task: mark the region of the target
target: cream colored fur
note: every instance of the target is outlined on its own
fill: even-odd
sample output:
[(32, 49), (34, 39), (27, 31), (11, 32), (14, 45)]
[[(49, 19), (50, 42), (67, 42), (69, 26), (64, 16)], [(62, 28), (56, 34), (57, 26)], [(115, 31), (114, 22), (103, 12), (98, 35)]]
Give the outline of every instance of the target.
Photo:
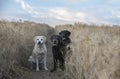
[(28, 61), (29, 61), (36, 64), (36, 71), (39, 71), (39, 63), (42, 63), (44, 67), (45, 70), (49, 70), (48, 69), (46, 65), (47, 49), (45, 44), (46, 40), (46, 37), (44, 36), (35, 36), (34, 39), (35, 44), (32, 54), (29, 58)]

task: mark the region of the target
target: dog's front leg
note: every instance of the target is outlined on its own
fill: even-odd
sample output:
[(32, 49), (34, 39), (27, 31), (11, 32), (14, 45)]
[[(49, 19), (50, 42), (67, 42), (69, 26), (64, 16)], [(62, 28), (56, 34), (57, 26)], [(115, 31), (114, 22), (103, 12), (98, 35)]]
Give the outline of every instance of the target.
[(54, 66), (52, 70), (50, 71), (53, 72), (57, 69), (57, 59), (56, 58), (52, 59), (54, 60)]
[(65, 68), (65, 62), (64, 58), (62, 58), (59, 60), (60, 64), (60, 67), (64, 72)]
[(36, 57), (35, 61), (36, 59), (36, 71), (39, 71), (39, 64), (38, 57)]
[(46, 55), (45, 53), (44, 60), (44, 69), (47, 70), (48, 70), (47, 66), (46, 65)]

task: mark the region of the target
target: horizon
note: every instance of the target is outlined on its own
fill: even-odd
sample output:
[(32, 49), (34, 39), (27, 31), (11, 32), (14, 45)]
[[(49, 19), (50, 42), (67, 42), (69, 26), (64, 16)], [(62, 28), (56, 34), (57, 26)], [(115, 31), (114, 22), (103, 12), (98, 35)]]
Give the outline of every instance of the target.
[(119, 6), (120, 1), (118, 0), (103, 0), (99, 1), (95, 0), (60, 0), (33, 0), (35, 1), (29, 0), (1, 0), (0, 3), (0, 19), (3, 19), (11, 21), (19, 21), (20, 19), (23, 21), (31, 21), (39, 23), (45, 23), (52, 26), (62, 24), (73, 24), (76, 22), (81, 22), (89, 24), (103, 24), (116, 25), (120, 25), (120, 4)]

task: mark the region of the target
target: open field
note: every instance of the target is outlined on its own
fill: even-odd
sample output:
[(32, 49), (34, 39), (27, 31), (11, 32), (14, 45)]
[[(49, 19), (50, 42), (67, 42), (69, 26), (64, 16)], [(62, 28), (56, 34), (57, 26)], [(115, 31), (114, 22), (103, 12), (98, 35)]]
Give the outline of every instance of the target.
[[(64, 78), (71, 79), (120, 79), (120, 27), (99, 26), (99, 27), (95, 25), (89, 25), (80, 23), (77, 23), (73, 25), (59, 25), (54, 28), (53, 28), (46, 24), (42, 24), (31, 22), (23, 22), (25, 23), (14, 22), (0, 21), (0, 79), (51, 79), (66, 79)], [(66, 63), (66, 71), (64, 72), (59, 70), (54, 73), (51, 73), (48, 71), (41, 70), (40, 72), (35, 72), (34, 70), (30, 70), (28, 64), (27, 60), (29, 55), (31, 54), (34, 45), (33, 38), (34, 36), (39, 35), (44, 35), (48, 38), (47, 42), (48, 54), (47, 63), (49, 70), (52, 68), (53, 64), (51, 49), (50, 36), (55, 33), (58, 34), (59, 31), (63, 30), (64, 29), (70, 30), (72, 34), (70, 38), (72, 39), (72, 46), (71, 44), (72, 50), (72, 54), (70, 58), (69, 62)]]

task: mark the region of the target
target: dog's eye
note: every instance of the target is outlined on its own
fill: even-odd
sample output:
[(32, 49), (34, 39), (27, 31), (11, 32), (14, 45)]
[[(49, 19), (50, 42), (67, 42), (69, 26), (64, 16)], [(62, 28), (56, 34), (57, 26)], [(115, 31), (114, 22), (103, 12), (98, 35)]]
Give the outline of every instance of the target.
[(41, 41), (43, 40), (42, 38)]
[(37, 40), (39, 40), (38, 38)]

